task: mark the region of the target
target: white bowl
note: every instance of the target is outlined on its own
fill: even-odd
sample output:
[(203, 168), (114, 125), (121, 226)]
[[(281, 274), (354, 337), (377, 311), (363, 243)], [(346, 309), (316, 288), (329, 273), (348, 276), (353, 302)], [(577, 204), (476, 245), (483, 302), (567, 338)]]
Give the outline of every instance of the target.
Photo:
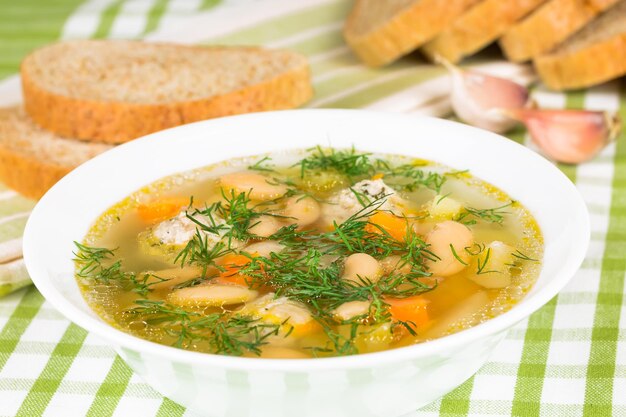
[[(42, 198), (30, 217), (24, 234), (24, 256), (28, 270), (37, 287), (50, 303), (73, 322), (108, 341), (135, 372), (162, 394), (183, 405), (208, 416), (239, 415), (271, 417), (286, 416), (371, 416), (390, 417), (402, 415), (429, 403), (450, 391), (474, 374), (486, 361), (507, 330), (549, 301), (568, 281), (580, 266), (588, 245), (590, 232), (586, 207), (572, 183), (552, 164), (528, 149), (500, 136), (464, 125), (439, 119), (353, 110), (296, 110), (243, 115), (196, 123), (156, 133), (116, 148), (84, 164), (61, 180)], [(309, 360), (251, 359), (196, 353), (148, 342), (115, 329), (99, 318), (84, 301), (73, 275), (73, 241), (81, 241), (94, 220), (107, 208), (141, 187), (165, 176), (234, 157), (313, 146), (318, 144), (339, 147), (355, 146), (358, 150), (414, 156), (440, 162), (458, 169), (469, 169), (472, 174), (497, 186), (527, 207), (537, 219), (545, 240), (545, 253), (540, 277), (528, 295), (510, 311), (481, 325), (431, 342), (372, 354)]]

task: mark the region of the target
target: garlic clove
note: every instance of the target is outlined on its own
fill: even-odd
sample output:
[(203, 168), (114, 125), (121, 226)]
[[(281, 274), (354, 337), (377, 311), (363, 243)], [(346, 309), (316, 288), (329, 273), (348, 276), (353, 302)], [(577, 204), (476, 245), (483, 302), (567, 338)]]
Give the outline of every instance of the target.
[(599, 111), (578, 110), (538, 109), (510, 109), (503, 112), (508, 116), (521, 122), (525, 125), (534, 143), (550, 158), (562, 163), (575, 164), (589, 160), (597, 154), (609, 143), (616, 139), (621, 129), (621, 122), (617, 114)]
[(512, 128), (517, 123), (499, 110), (503, 109), (514, 109), (534, 107), (534, 103), (530, 98), (528, 89), (521, 85), (509, 80), (475, 71), (462, 69), (437, 56), (436, 61), (446, 67), (451, 75), (451, 102), (453, 110), (460, 119), (469, 124), (498, 133), (504, 132)]

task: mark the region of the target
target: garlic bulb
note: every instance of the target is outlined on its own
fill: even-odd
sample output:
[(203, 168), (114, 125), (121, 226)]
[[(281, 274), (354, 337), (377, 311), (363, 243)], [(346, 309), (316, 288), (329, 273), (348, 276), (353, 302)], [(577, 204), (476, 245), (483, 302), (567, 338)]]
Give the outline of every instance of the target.
[(506, 115), (523, 123), (526, 127), (533, 141), (548, 157), (562, 163), (577, 164), (591, 159), (609, 143), (617, 138), (621, 128), (621, 123), (618, 115), (600, 111), (577, 110), (531, 109), (505, 110)]
[(534, 102), (530, 99), (528, 90), (523, 86), (512, 81), (470, 70), (464, 70), (437, 56), (436, 61), (444, 65), (449, 71), (451, 75), (451, 102), (453, 110), (460, 119), (468, 124), (498, 133), (504, 132), (512, 128), (517, 123), (500, 110), (504, 109), (517, 109), (534, 107)]

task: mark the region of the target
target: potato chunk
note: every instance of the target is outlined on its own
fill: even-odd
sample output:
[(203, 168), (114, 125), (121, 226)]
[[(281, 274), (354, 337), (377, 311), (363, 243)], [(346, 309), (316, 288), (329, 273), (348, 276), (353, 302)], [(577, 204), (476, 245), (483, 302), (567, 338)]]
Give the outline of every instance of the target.
[(476, 263), (476, 272), (480, 268), (481, 272), (468, 276), (469, 279), (486, 288), (502, 288), (510, 285), (511, 281), (510, 267), (514, 262), (514, 255), (513, 257), (514, 248), (499, 241), (493, 241), (485, 247), (485, 249), (477, 256)]
[(430, 203), (429, 202), (428, 210), (430, 217), (440, 220), (451, 220), (459, 215), (463, 207), (461, 203), (454, 199), (448, 196), (436, 195)]

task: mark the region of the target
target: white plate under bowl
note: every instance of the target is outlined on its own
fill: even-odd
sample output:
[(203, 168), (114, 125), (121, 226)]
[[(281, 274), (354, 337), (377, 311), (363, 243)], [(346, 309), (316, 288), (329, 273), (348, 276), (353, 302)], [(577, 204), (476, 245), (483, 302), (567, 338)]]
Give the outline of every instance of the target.
[[(43, 197), (30, 216), (24, 235), (24, 256), (28, 270), (37, 287), (50, 303), (73, 322), (108, 341), (139, 376), (160, 392), (177, 402), (206, 416), (325, 416), (392, 417), (402, 415), (423, 406), (452, 390), (477, 371), (509, 328), (545, 304), (561, 290), (580, 266), (589, 242), (589, 222), (586, 207), (572, 183), (555, 167), (541, 156), (503, 137), (458, 123), (431, 118), (353, 110), (294, 110), (243, 115), (195, 123), (156, 133), (108, 151), (79, 167), (64, 178)], [(81, 241), (96, 218), (109, 207), (137, 189), (167, 175), (207, 165), (230, 158), (291, 149), (307, 148), (318, 144), (339, 147), (355, 146), (358, 150), (407, 155), (436, 161), (458, 169), (469, 169), (472, 174), (500, 188), (527, 207), (537, 219), (545, 240), (545, 253), (540, 277), (528, 295), (510, 311), (481, 325), (435, 341), (383, 352), (345, 357), (305, 360), (282, 360), (239, 358), (190, 352), (142, 340), (113, 328), (98, 317), (84, 301), (73, 275), (73, 241)]]

